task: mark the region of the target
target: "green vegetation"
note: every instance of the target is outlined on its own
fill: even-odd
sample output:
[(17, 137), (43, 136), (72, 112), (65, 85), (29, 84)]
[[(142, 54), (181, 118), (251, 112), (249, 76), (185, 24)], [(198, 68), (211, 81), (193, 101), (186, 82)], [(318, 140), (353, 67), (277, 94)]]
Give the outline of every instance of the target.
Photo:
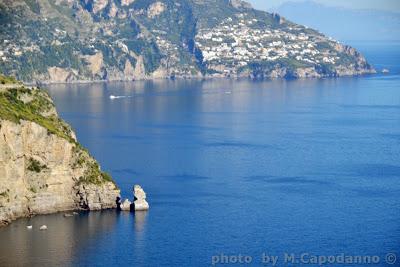
[(331, 50), (332, 48), (331, 44), (328, 42), (318, 42), (316, 48), (319, 50)]
[(303, 62), (298, 61), (294, 59), (289, 58), (285, 58), (274, 61), (259, 61), (251, 62), (246, 66), (240, 69), (240, 72), (247, 71), (245, 70), (250, 70), (254, 77), (262, 78), (263, 77), (268, 73), (274, 69), (279, 68), (286, 68), (287, 70), (287, 75), (286, 73), (287, 78), (290, 78), (294, 76), (294, 72), (297, 70), (295, 69), (308, 67), (311, 66)]
[(34, 13), (39, 14), (40, 12), (40, 4), (39, 6), (38, 1), (34, 0), (24, 0), (25, 2)]
[[(71, 135), (71, 130), (69, 126), (55, 115), (45, 116), (43, 114), (54, 109), (54, 104), (45, 92), (37, 88), (29, 89), (23, 86), (21, 86), (16, 88), (8, 89), (4, 91), (0, 91), (0, 118), (18, 123), (22, 120), (31, 121), (36, 123), (47, 129), (49, 133), (52, 133), (73, 143), (75, 142)], [(32, 100), (26, 102), (22, 101), (22, 95)]]
[(19, 82), (13, 77), (5, 76), (0, 74), (0, 84), (4, 84), (2, 85), (9, 84), (16, 84)]
[(113, 180), (110, 174), (106, 172), (101, 172), (101, 175), (104, 181), (111, 182), (113, 182)]
[(142, 51), (144, 58), (144, 62), (146, 73), (148, 74), (154, 71), (158, 68), (160, 64), (161, 56), (158, 48), (156, 44), (152, 42), (151, 43), (147, 45), (145, 49)]
[(316, 70), (320, 73), (324, 75), (331, 76), (335, 76), (335, 70), (334, 65), (326, 63), (324, 63), (316, 66)]
[(34, 187), (30, 187), (29, 190), (33, 193), (37, 193), (37, 189)]
[[(119, 33), (120, 37), (124, 38), (133, 39), (132, 37), (136, 37), (140, 32), (140, 26), (133, 20), (128, 23), (123, 23), (123, 21), (121, 21), (121, 23), (120, 27), (115, 31)], [(133, 38), (136, 39), (138, 38)]]
[(93, 184), (100, 185), (106, 182), (111, 182), (115, 184), (111, 177), (108, 173), (102, 172), (98, 163), (91, 158), (88, 151), (80, 146), (77, 145), (73, 147), (73, 154), (77, 155), (72, 167), (75, 168), (86, 168), (83, 176), (79, 178), (78, 184)]
[(9, 189), (8, 189), (5, 191), (0, 193), (0, 197), (1, 197), (5, 198), (9, 196)]
[(302, 68), (311, 66), (311, 65), (306, 63), (302, 61), (299, 61), (295, 59), (291, 58), (283, 58), (277, 61), (283, 66), (287, 66), (291, 69), (294, 70), (298, 68)]
[[(77, 155), (76, 161), (72, 167), (86, 168), (84, 175), (80, 178), (79, 183), (94, 184), (100, 185), (106, 182), (113, 182), (112, 177), (108, 174), (100, 170), (100, 167), (96, 161), (90, 157), (89, 152), (73, 139), (71, 127), (56, 116), (54, 104), (46, 92), (36, 88), (27, 88), (22, 85), (16, 84), (16, 87), (0, 91), (0, 119), (2, 119), (18, 123), (22, 120), (31, 121), (36, 123), (47, 129), (49, 134), (54, 134), (74, 144), (73, 153)], [(30, 171), (39, 173), (48, 168), (47, 166), (32, 158), (29, 158), (27, 168)], [(15, 79), (3, 76), (0, 76), (2, 81), (6, 83), (18, 83)], [(36, 188), (31, 188), (31, 192), (36, 192)]]
[(87, 169), (82, 177), (80, 177), (79, 182), (81, 184), (91, 184), (100, 185), (106, 182), (111, 182), (115, 184), (111, 176), (107, 173), (101, 171), (99, 166), (97, 162), (94, 161), (90, 162), (86, 161), (86, 165)]
[(32, 158), (29, 158), (29, 164), (27, 168), (29, 170), (33, 172), (39, 173), (43, 170), (49, 168), (45, 165), (41, 165), (40, 162)]
[(219, 24), (223, 19), (230, 17), (235, 18), (235, 14), (238, 12), (231, 5), (227, 5), (227, 1), (204, 0), (192, 4), (193, 6), (193, 11), (195, 18), (198, 18), (198, 23), (203, 27), (212, 28)]
[(82, 153), (83, 153), (82, 149), (78, 146), (74, 146), (73, 149), (73, 153), (78, 155), (75, 162), (74, 162), (72, 167), (74, 168), (78, 167), (82, 167), (84, 164), (86, 160)]
[(339, 58), (337, 61), (337, 64), (344, 65), (349, 65), (357, 63), (355, 62), (353, 57), (345, 53), (340, 53), (338, 54)]

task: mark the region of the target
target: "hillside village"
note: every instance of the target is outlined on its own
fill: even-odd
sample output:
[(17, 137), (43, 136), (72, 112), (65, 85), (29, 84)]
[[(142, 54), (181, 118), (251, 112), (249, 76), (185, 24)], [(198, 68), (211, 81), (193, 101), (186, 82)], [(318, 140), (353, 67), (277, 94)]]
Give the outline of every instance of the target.
[(324, 64), (335, 64), (340, 59), (337, 52), (331, 48), (341, 45), (336, 41), (329, 38), (329, 45), (326, 39), (323, 39), (319, 36), (305, 34), (305, 28), (301, 26), (294, 26), (288, 28), (284, 31), (280, 29), (262, 29), (254, 26), (258, 23), (257, 19), (247, 19), (244, 14), (238, 14), (238, 23), (233, 22), (237, 19), (228, 18), (215, 28), (201, 30), (196, 37), (196, 44), (201, 50), (205, 61), (210, 68), (220, 71), (222, 64), (224, 73), (236, 74), (239, 68), (248, 65), (249, 62), (256, 61), (266, 61), (273, 62), (280, 59), (292, 59), (298, 61), (299, 64), (309, 65)]

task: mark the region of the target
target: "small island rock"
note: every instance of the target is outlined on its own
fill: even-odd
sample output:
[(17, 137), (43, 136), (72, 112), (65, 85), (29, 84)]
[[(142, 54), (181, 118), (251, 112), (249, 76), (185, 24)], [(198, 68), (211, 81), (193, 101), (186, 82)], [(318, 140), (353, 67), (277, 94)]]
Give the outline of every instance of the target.
[(131, 207), (131, 205), (132, 203), (127, 199), (121, 204), (120, 209), (123, 211), (130, 211)]
[(147, 201), (146, 200), (146, 194), (140, 185), (135, 185), (133, 194), (134, 192), (135, 199), (134, 203), (135, 211), (144, 211), (149, 209), (149, 205)]

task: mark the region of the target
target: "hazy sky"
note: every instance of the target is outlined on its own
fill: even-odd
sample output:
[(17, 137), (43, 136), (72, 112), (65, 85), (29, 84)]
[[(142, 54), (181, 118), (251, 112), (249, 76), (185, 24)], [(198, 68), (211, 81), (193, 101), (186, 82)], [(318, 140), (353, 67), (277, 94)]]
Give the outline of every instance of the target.
[[(353, 8), (360, 9), (380, 9), (392, 11), (396, 12), (400, 12), (400, 0), (313, 0), (317, 2), (332, 6), (340, 6)], [(254, 7), (261, 9), (268, 9), (274, 7), (276, 7), (285, 2), (294, 1), (303, 2), (306, 0), (247, 0), (248, 2), (252, 3)]]

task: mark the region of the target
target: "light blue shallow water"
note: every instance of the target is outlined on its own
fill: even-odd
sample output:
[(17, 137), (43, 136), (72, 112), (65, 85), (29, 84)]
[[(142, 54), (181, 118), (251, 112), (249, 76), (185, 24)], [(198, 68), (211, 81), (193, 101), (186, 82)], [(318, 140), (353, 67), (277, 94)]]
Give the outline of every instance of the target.
[[(148, 195), (151, 209), (148, 213), (125, 214), (112, 211), (85, 213), (73, 218), (65, 218), (60, 214), (19, 220), (8, 227), (0, 230), (0, 265), (63, 266), (208, 266), (214, 255), (248, 255), (253, 257), (252, 265), (259, 265), (262, 253), (280, 256), (280, 267), (284, 252), (300, 254), (305, 252), (317, 255), (377, 255), (383, 258), (388, 251), (400, 254), (400, 90), (399, 46), (378, 51), (376, 46), (360, 47), (379, 67), (389, 67), (393, 74), (354, 78), (289, 81), (169, 81), (51, 86), (50, 92), (62, 117), (73, 125), (80, 140), (100, 162), (104, 170), (109, 171), (120, 186), (125, 197), (129, 197), (132, 184), (141, 184)], [(25, 226), (32, 223), (36, 226), (46, 223), (50, 229), (45, 232), (25, 230)], [(109, 95), (122, 95), (131, 97), (110, 100)], [(375, 266), (386, 266), (383, 261)]]

